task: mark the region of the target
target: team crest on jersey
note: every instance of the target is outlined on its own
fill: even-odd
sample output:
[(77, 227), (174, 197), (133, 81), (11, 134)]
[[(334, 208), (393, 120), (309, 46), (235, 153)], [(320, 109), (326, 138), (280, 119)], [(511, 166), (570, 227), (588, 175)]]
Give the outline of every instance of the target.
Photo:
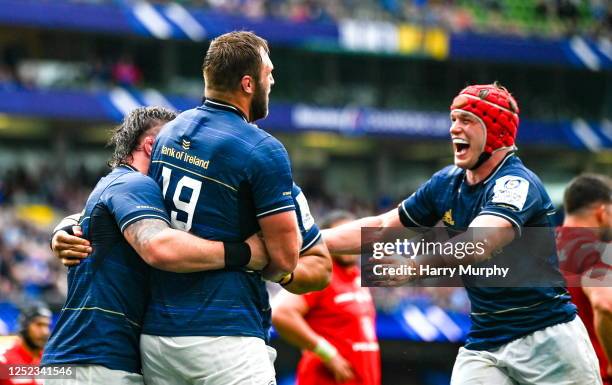
[(182, 148), (185, 150), (189, 150), (190, 148), (191, 142), (184, 139), (182, 139)]
[(445, 223), (451, 226), (455, 225), (455, 222), (452, 217), (452, 209), (450, 209), (444, 213), (442, 220)]
[(529, 182), (524, 178), (517, 176), (508, 175), (497, 179), (494, 188), (494, 194), (492, 199), (492, 203), (495, 203), (510, 207), (519, 211), (523, 209), (525, 203), (528, 195), (529, 187)]

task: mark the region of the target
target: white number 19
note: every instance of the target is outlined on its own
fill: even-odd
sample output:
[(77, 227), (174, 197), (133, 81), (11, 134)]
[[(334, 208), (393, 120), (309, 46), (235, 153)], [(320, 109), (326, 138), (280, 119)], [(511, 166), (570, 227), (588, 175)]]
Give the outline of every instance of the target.
[[(187, 220), (186, 222), (178, 220), (178, 212), (173, 210), (170, 211), (171, 219), (171, 223), (174, 228), (186, 231), (191, 229), (193, 218), (195, 210), (201, 190), (202, 182), (184, 175), (177, 183), (172, 200), (176, 209), (185, 212), (187, 215)], [(166, 167), (162, 167), (163, 191), (163, 195), (165, 199), (170, 182), (172, 170)], [(192, 192), (187, 202), (180, 200), (180, 195), (184, 187), (191, 188)]]

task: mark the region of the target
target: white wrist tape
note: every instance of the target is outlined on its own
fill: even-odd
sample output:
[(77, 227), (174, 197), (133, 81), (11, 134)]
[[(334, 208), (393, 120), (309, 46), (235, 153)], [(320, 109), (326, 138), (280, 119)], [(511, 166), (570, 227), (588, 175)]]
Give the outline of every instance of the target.
[(313, 350), (312, 349), (313, 353), (317, 355), (322, 361), (327, 362), (334, 358), (338, 353), (336, 348), (332, 345), (324, 338), (320, 337), (318, 340), (317, 344)]

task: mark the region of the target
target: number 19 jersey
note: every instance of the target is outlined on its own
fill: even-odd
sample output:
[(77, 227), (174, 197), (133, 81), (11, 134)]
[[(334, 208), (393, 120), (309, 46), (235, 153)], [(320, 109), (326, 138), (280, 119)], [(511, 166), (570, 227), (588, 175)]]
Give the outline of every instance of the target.
[[(208, 99), (202, 106), (182, 113), (162, 129), (155, 144), (149, 174), (161, 187), (164, 197), (164, 202), (173, 226), (210, 240), (229, 241), (241, 241), (259, 230), (258, 219), (265, 216), (295, 209), (292, 197), (292, 176), (287, 152), (279, 141), (256, 126), (247, 122), (239, 110), (230, 105)], [(269, 313), (268, 295), (260, 273), (241, 271), (222, 270), (182, 274), (152, 270), (151, 277), (151, 301), (144, 321), (143, 334), (163, 336), (251, 336), (266, 339), (265, 320)]]

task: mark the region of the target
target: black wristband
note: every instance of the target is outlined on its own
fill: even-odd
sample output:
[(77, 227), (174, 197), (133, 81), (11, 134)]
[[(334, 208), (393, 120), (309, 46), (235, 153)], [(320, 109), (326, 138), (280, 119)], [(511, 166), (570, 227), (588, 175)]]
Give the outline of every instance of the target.
[(52, 248), (52, 240), (56, 233), (57, 233), (60, 231), (64, 231), (68, 233), (70, 235), (74, 236), (73, 226), (78, 226), (78, 224), (73, 224), (75, 225), (68, 225), (58, 229), (53, 232), (50, 239), (49, 240), (49, 246), (51, 250)]
[(224, 256), (225, 264), (225, 268), (233, 269), (237, 269), (241, 268), (245, 266), (250, 262), (251, 258), (251, 250), (248, 244), (244, 242), (223, 242), (224, 247), (225, 257)]
[(73, 236), (75, 235), (73, 230), (74, 226), (78, 226), (78, 224), (74, 224), (72, 225), (68, 225), (58, 229), (57, 230), (53, 232), (53, 235), (60, 231), (64, 231)]

